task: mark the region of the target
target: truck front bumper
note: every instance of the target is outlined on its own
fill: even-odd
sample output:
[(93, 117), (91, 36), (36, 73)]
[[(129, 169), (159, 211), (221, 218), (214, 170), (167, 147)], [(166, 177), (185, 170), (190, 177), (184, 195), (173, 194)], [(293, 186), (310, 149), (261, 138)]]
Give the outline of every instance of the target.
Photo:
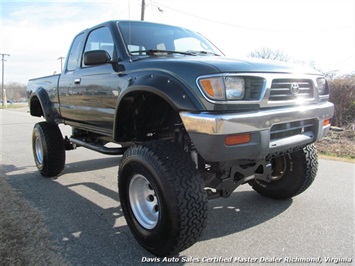
[[(202, 112), (198, 113), (186, 112), (180, 112), (180, 116), (191, 139), (200, 155), (207, 161), (211, 162), (228, 161), (242, 159), (263, 159), (269, 154), (284, 152), (291, 149), (312, 143), (322, 138), (330, 128), (330, 124), (324, 122), (333, 117), (334, 112), (334, 107), (332, 103), (326, 102), (317, 104), (302, 106), (276, 108), (254, 112), (234, 113), (228, 113), (222, 114)], [(250, 134), (250, 142), (237, 145), (226, 145), (225, 137), (242, 134)]]

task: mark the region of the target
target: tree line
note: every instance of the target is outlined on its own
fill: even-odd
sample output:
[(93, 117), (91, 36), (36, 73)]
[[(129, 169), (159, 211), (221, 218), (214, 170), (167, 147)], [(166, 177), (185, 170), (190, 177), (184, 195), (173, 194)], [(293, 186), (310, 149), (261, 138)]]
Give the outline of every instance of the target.
[(355, 126), (355, 73), (349, 74), (336, 77), (328, 81), (330, 86), (330, 100), (335, 106), (335, 114), (333, 118), (332, 124), (337, 126), (344, 127), (351, 127), (353, 130)]
[(21, 83), (15, 82), (4, 83), (4, 88), (6, 91), (6, 96), (7, 100), (16, 101), (18, 101), (22, 99), (26, 99), (27, 98), (27, 94), (26, 85)]

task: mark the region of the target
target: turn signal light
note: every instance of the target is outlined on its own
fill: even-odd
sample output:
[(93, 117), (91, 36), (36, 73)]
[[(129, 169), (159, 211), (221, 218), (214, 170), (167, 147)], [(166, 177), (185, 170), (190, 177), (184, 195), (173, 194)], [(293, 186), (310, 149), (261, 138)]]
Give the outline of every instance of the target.
[(323, 127), (327, 126), (331, 124), (331, 120), (329, 119), (325, 119), (327, 120), (324, 120), (323, 126), (325, 126)]
[(225, 139), (225, 145), (230, 146), (244, 144), (249, 143), (251, 139), (251, 134), (249, 133), (247, 134), (234, 135), (226, 136)]
[(207, 94), (208, 97), (214, 100), (225, 100), (225, 98), (224, 87), (222, 78), (210, 78), (206, 79), (201, 79), (200, 82), (201, 85), (204, 90)]

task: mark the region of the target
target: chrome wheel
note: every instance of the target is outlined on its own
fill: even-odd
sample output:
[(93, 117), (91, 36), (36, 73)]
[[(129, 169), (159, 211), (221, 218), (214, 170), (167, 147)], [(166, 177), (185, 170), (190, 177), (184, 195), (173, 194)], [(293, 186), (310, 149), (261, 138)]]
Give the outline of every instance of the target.
[(204, 188), (204, 181), (196, 170), (196, 166), (192, 160), (190, 155), (169, 141), (148, 141), (141, 145), (133, 145), (126, 150), (121, 160), (118, 176), (119, 197), (122, 210), (128, 226), (137, 241), (146, 249), (153, 254), (160, 257), (175, 255), (194, 244), (198, 239), (206, 225), (207, 213), (207, 194)]
[(148, 230), (153, 228), (157, 225), (159, 216), (159, 202), (155, 192), (150, 183), (143, 175), (137, 174), (132, 177), (129, 186), (129, 199), (132, 210), (135, 217), (141, 226)]
[(37, 160), (39, 164), (43, 164), (43, 148), (42, 143), (39, 137), (38, 136), (35, 140), (35, 148), (34, 146), (35, 150), (36, 160)]

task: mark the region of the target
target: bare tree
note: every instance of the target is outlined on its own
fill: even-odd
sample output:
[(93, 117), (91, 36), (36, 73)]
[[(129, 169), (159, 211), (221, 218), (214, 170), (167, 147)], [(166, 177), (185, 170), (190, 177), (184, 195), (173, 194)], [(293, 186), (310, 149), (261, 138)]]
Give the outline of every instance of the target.
[(248, 57), (255, 58), (259, 58), (271, 60), (281, 61), (286, 62), (290, 60), (290, 56), (287, 55), (283, 50), (279, 49), (273, 49), (264, 47), (259, 50), (258, 49), (251, 51), (248, 55)]
[(333, 118), (332, 124), (338, 126), (346, 127), (350, 125), (355, 125), (355, 74), (349, 74), (345, 75), (336, 77), (329, 81), (330, 89), (330, 98), (329, 100), (335, 104), (335, 114)]
[(26, 85), (21, 83), (15, 82), (11, 82), (4, 84), (4, 86), (6, 90), (7, 99), (14, 100), (18, 100), (22, 98), (26, 98), (27, 94), (26, 87)]

